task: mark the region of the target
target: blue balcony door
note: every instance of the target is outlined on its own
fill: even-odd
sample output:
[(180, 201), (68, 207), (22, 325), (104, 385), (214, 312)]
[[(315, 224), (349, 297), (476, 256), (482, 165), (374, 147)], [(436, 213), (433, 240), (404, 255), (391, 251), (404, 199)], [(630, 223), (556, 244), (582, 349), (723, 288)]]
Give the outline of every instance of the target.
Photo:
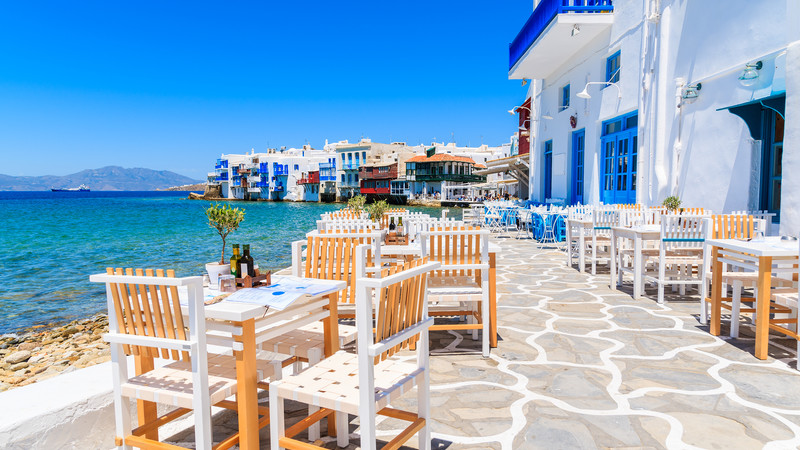
[(601, 198), (604, 204), (619, 204), (636, 203), (636, 173), (638, 138), (635, 130), (615, 134), (610, 136), (604, 136), (601, 141), (603, 164), (603, 179), (601, 189)]
[(585, 129), (576, 131), (572, 133), (572, 147), (573, 151), (572, 156), (572, 193), (571, 204), (584, 204), (584, 161), (585, 139)]
[(552, 140), (544, 142), (544, 194), (545, 200), (553, 197), (552, 196)]

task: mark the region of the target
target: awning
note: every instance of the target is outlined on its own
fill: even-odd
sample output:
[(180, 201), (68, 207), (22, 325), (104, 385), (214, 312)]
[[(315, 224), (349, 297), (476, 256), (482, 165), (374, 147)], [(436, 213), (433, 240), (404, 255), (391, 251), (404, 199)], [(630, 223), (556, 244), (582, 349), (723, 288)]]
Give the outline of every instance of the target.
[(762, 140), (763, 124), (762, 125), (763, 114), (763, 110), (777, 110), (781, 115), (785, 117), (785, 92), (731, 106), (717, 109), (717, 111), (726, 110), (733, 114), (738, 116), (744, 120), (748, 127), (752, 138), (756, 140)]

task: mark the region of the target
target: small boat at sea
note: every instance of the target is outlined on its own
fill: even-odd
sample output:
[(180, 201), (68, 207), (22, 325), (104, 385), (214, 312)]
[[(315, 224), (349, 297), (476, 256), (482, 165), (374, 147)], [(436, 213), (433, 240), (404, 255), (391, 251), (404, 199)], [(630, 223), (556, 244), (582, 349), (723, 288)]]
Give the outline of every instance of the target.
[(81, 184), (79, 187), (75, 188), (51, 188), (52, 193), (53, 192), (89, 192), (90, 190), (85, 184)]

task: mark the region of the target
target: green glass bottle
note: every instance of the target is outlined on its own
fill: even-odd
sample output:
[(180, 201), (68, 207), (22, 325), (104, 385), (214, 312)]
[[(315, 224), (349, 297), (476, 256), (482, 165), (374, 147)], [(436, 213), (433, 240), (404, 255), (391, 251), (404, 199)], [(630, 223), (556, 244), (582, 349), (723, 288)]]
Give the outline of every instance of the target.
[(243, 254), (240, 259), (240, 269), (241, 277), (248, 275), (252, 277), (256, 276), (255, 275), (254, 266), (254, 261), (250, 253), (250, 244), (243, 244)]
[(239, 265), (240, 255), (239, 244), (233, 244), (233, 254), (230, 260), (230, 266), (231, 274), (240, 279)]

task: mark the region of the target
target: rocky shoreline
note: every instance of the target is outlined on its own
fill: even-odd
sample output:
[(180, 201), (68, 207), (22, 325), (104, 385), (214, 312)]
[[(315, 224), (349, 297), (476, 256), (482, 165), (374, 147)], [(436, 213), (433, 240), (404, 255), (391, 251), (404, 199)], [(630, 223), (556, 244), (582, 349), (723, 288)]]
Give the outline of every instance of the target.
[(9, 335), (0, 338), (0, 392), (17, 387), (23, 386), (97, 364), (110, 361), (110, 351), (108, 343), (102, 339), (102, 335), (108, 331), (108, 317), (104, 314), (99, 314), (91, 318), (76, 320), (61, 326), (50, 328), (39, 326), (19, 334)]

